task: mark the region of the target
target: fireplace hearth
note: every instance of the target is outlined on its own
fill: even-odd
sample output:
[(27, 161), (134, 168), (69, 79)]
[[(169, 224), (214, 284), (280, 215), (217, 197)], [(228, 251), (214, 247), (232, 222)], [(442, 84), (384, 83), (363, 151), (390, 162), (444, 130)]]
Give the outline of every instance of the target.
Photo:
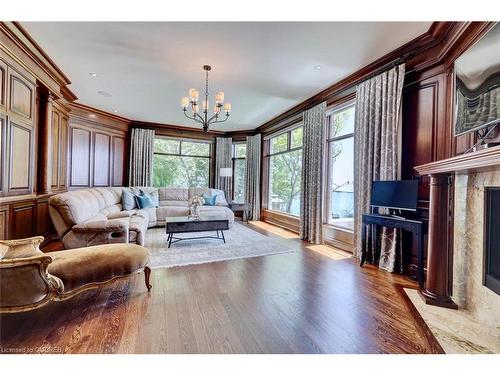
[(485, 189), (485, 250), (484, 275), (483, 284), (500, 296), (500, 187), (489, 187)]

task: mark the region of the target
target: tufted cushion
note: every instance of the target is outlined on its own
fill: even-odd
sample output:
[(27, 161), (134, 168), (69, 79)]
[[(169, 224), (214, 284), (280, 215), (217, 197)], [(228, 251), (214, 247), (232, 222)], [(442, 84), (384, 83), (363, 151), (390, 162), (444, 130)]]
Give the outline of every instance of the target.
[(47, 269), (49, 273), (61, 279), (64, 285), (64, 292), (66, 293), (90, 283), (95, 282), (102, 282), (110, 280), (115, 277), (129, 274), (145, 267), (149, 261), (149, 253), (147, 249), (141, 246), (130, 244), (110, 244), (104, 245), (60, 251), (49, 253), (53, 260)]

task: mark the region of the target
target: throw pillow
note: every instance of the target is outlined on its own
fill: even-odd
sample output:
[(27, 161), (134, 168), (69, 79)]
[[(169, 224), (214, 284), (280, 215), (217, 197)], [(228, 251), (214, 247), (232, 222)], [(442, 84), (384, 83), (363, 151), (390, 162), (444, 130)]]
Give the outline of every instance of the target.
[(136, 195), (135, 197), (137, 204), (140, 209), (148, 208), (152, 208), (156, 207), (152, 199), (147, 195)]
[(224, 191), (216, 189), (212, 189), (212, 195), (215, 195), (216, 197), (216, 203), (214, 203), (218, 206), (228, 206), (228, 203), (225, 197), (225, 195)]
[(133, 193), (131, 193), (128, 189), (124, 189), (122, 192), (122, 206), (123, 210), (127, 211), (136, 208), (136, 201)]
[(159, 207), (159, 198), (158, 191), (156, 190), (152, 190), (152, 191), (148, 193), (143, 190), (141, 190), (141, 195), (150, 197), (153, 202), (155, 205), (155, 207)]
[(205, 201), (204, 205), (210, 206), (214, 206), (217, 196), (210, 196), (203, 194), (202, 197), (203, 197)]

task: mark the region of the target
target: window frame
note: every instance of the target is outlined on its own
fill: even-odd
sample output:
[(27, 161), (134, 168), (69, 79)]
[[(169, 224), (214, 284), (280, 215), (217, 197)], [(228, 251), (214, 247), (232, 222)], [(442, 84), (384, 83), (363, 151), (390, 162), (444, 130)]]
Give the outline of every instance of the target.
[[(153, 144), (153, 159), (155, 155), (156, 155), (183, 157), (202, 158), (209, 159), (209, 167), (208, 184), (207, 188), (211, 187), (213, 183), (212, 181), (213, 177), (213, 162), (214, 142), (210, 140), (203, 140), (187, 138), (158, 135), (155, 135), (154, 139), (163, 139), (170, 140), (179, 141), (179, 153), (171, 153), (156, 151)], [(208, 155), (196, 155), (182, 154), (182, 143), (203, 143), (209, 145)]]
[[(245, 144), (246, 147), (248, 142), (244, 141), (236, 141), (232, 143), (232, 171), (233, 175), (232, 180), (232, 195), (231, 200), (234, 202), (235, 188), (235, 178), (236, 174), (235, 172), (236, 160), (245, 160), (246, 162), (247, 157), (236, 157), (236, 145), (241, 144)], [(246, 203), (244, 202), (235, 202), (236, 203)], [(245, 175), (246, 175), (246, 165), (245, 167)], [(246, 149), (245, 155), (247, 155), (246, 153), (248, 150)], [(246, 197), (245, 196), (245, 200), (246, 202)], [(246, 180), (246, 176), (245, 176), (245, 180)]]
[(351, 138), (354, 140), (354, 128), (352, 133), (349, 133), (338, 136), (331, 136), (331, 123), (333, 115), (350, 107), (354, 107), (356, 112), (355, 100), (350, 100), (349, 102), (333, 107), (327, 112), (326, 121), (326, 127), (327, 125), (326, 134), (325, 145), (327, 152), (325, 153), (326, 157), (326, 183), (324, 186), (324, 211), (323, 223), (336, 229), (343, 231), (351, 231), (348, 228), (337, 225), (329, 220), (331, 213), (331, 196), (330, 192), (331, 182), (331, 164), (330, 166), (331, 158), (331, 143)]
[[(302, 121), (289, 126), (282, 130), (268, 136), (264, 140), (265, 142), (263, 156), (265, 160), (265, 176), (268, 181), (263, 181), (263, 187), (262, 191), (263, 195), (263, 204), (262, 209), (281, 215), (285, 215), (295, 219), (299, 219), (301, 214), (297, 215), (281, 211), (273, 210), (270, 206), (270, 200), (271, 184), (272, 182), (270, 173), (271, 171), (270, 165), (271, 157), (303, 149), (303, 141), (300, 147), (291, 147), (291, 141), (292, 139), (291, 132), (303, 126)], [(282, 134), (287, 134), (287, 150), (276, 152), (271, 152), (271, 139), (284, 135)], [(265, 191), (264, 188), (264, 182), (265, 184)]]

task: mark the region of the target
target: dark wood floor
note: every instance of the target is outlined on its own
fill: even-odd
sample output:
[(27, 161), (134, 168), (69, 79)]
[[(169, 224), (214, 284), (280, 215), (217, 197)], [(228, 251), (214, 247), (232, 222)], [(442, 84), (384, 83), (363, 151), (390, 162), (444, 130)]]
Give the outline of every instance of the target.
[(152, 271), (153, 288), (150, 294), (146, 292), (142, 275), (138, 275), (98, 291), (86, 292), (69, 301), (53, 303), (33, 312), (0, 315), (0, 338), (2, 351), (31, 351), (75, 353), (427, 353), (440, 351), (402, 293), (402, 287), (416, 287), (414, 283), (401, 276), (389, 274), (370, 266), (360, 268), (354, 260), (337, 251), (324, 247), (309, 248), (290, 233), (261, 224), (257, 227), (251, 224), (249, 226), (263, 233), (276, 238), (298, 251), (292, 253)]

